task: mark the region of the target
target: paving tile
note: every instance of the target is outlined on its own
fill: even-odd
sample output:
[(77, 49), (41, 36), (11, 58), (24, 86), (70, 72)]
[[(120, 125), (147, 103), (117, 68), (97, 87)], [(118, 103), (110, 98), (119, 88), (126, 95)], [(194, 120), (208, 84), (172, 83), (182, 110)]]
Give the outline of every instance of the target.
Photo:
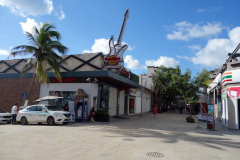
[[(22, 159), (26, 160), (31, 159), (70, 159), (102, 159), (106, 160), (111, 159), (155, 159), (157, 158), (147, 156), (147, 152), (159, 152), (163, 154), (162, 160), (198, 160), (202, 159), (206, 160), (231, 159), (237, 160), (240, 155), (239, 151), (240, 145), (240, 130), (233, 131), (225, 130), (220, 123), (216, 124), (217, 132), (209, 132), (206, 128), (206, 123), (200, 122), (201, 129), (195, 129), (196, 124), (190, 124), (185, 122), (186, 115), (182, 115), (174, 113), (166, 114), (167, 113), (159, 114), (154, 121), (151, 114), (145, 113), (142, 118), (122, 119), (111, 119), (110, 123), (99, 122), (94, 124), (86, 123), (77, 123), (66, 125), (49, 126), (47, 125), (29, 125), (23, 126), (1, 125), (1, 132), (6, 132), (0, 136), (0, 159), (8, 160), (9, 159)], [(122, 138), (131, 138), (136, 141), (123, 141)]]

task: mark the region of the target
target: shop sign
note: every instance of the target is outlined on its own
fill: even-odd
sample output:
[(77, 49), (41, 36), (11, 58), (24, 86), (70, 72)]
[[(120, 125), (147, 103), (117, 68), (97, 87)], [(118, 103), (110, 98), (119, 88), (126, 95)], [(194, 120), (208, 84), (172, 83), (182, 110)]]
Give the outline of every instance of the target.
[(225, 85), (229, 83), (239, 83), (240, 81), (240, 69), (237, 70), (227, 71), (223, 74), (222, 79), (222, 85)]
[(213, 116), (210, 114), (199, 114), (199, 120), (213, 121)]
[[(62, 83), (71, 83), (76, 82), (77, 78), (62, 78), (61, 81), (62, 79)], [(57, 78), (54, 78), (50, 79), (50, 82), (53, 83), (61, 83)]]
[(212, 114), (211, 115), (213, 114), (214, 105), (208, 105), (208, 114)]
[(118, 72), (122, 74), (121, 75), (128, 78), (129, 80), (130, 78), (130, 72), (126, 71), (124, 68)]
[(128, 91), (129, 89), (125, 87), (122, 87), (122, 90)]
[(136, 95), (136, 90), (134, 90), (130, 89), (130, 94), (132, 94)]
[(129, 17), (129, 10), (127, 10), (124, 15), (124, 18), (120, 32), (117, 43), (115, 44), (113, 36), (109, 39), (109, 45), (110, 51), (108, 55), (104, 57), (104, 62), (105, 68), (114, 71), (112, 72), (117, 72), (121, 71), (124, 67), (124, 60), (123, 55), (126, 50), (128, 47), (128, 45), (121, 45), (125, 29), (127, 21)]
[(226, 99), (227, 97), (227, 89), (228, 88), (222, 90), (222, 99)]
[(240, 87), (238, 86), (234, 87), (228, 87), (227, 90), (227, 96), (229, 96), (231, 98), (240, 98)]
[(213, 99), (209, 99), (209, 104), (212, 104), (210, 105), (214, 104), (214, 100)]

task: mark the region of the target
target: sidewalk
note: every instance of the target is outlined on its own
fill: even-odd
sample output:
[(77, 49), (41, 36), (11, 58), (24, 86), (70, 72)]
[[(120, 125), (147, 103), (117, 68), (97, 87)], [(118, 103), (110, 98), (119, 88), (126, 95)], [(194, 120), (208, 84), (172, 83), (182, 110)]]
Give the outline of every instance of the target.
[[(73, 123), (66, 125), (58, 125), (54, 126), (42, 125), (28, 125), (24, 126), (18, 125), (0, 125), (0, 159), (7, 160), (13, 159), (26, 160), (31, 159), (35, 160), (50, 159), (63, 160), (67, 159), (71, 160), (82, 159), (110, 160), (119, 159), (123, 160), (150, 159), (157, 159), (157, 158), (148, 156), (148, 152), (155, 152), (163, 154), (164, 157), (158, 158), (163, 160), (238, 160), (240, 156), (239, 147), (240, 149), (240, 130), (227, 130), (218, 123), (216, 126), (217, 131), (210, 131), (206, 129), (206, 123), (200, 122), (201, 129), (195, 129), (198, 123), (186, 123), (187, 114), (171, 113), (157, 113), (155, 120), (152, 113), (145, 113), (142, 118), (135, 118), (125, 119), (111, 118), (111, 122), (81, 123)], [(154, 153), (153, 155), (158, 155)]]

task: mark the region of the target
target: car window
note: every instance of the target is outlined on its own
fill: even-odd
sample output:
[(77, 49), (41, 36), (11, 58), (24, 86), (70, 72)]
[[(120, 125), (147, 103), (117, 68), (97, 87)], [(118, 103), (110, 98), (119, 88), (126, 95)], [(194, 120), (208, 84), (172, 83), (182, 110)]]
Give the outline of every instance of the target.
[(63, 110), (55, 106), (46, 106), (47, 109), (51, 111), (63, 111)]
[(38, 106), (33, 106), (28, 108), (27, 109), (27, 110), (32, 111), (36, 111), (36, 107)]
[(0, 108), (0, 113), (6, 113), (6, 111), (5, 111), (1, 109)]
[(43, 109), (47, 110), (45, 108), (41, 106), (37, 106), (36, 112), (37, 111), (42, 111)]

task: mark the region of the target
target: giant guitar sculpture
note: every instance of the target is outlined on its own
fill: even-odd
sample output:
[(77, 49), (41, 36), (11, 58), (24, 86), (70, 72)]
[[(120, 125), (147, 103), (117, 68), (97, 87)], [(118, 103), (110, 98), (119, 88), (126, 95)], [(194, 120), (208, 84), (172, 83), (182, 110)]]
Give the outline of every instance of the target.
[(114, 46), (114, 40), (113, 35), (109, 40), (109, 45), (110, 51), (108, 55), (106, 57), (105, 55), (104, 62), (105, 68), (109, 69), (115, 72), (122, 70), (124, 67), (124, 60), (123, 55), (125, 51), (128, 47), (128, 45), (124, 44), (126, 45), (121, 46), (122, 41), (126, 25), (127, 21), (129, 17), (129, 10), (126, 10), (125, 15), (124, 13), (124, 18), (120, 32), (117, 43)]

